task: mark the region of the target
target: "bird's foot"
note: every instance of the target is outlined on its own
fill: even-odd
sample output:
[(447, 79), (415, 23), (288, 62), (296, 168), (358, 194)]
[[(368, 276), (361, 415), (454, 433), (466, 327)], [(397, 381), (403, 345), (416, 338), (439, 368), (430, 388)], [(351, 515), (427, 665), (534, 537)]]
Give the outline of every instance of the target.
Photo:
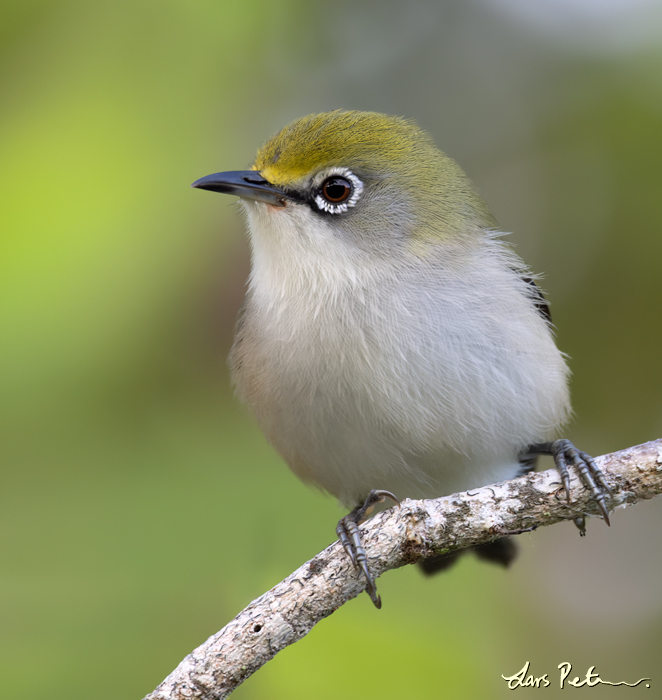
[[(607, 499), (611, 492), (606, 482), (604, 474), (589, 454), (579, 450), (568, 439), (560, 439), (555, 441), (533, 445), (528, 449), (526, 453), (543, 454), (548, 454), (553, 457), (565, 491), (568, 502), (570, 502), (570, 480), (568, 466), (571, 465), (575, 467), (584, 486), (591, 492), (593, 499), (596, 503), (606, 524), (610, 525), (609, 514), (606, 503)], [(583, 537), (585, 533), (584, 517), (578, 517), (574, 521)]]
[(361, 542), (358, 528), (359, 524), (365, 520), (376, 504), (380, 503), (388, 498), (399, 504), (399, 499), (387, 490), (372, 490), (362, 505), (358, 506), (347, 515), (340, 519), (336, 528), (338, 537), (354, 566), (363, 572), (367, 582), (366, 590), (376, 608), (381, 608), (381, 599), (376, 590), (376, 584), (368, 568), (366, 552)]

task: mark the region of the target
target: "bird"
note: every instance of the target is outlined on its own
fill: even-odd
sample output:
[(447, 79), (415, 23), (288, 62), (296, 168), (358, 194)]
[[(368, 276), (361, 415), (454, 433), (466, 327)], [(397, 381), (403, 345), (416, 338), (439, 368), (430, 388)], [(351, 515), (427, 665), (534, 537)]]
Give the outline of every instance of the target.
[[(338, 110), (304, 116), (287, 125), (260, 148), (249, 170), (219, 172), (196, 180), (192, 187), (238, 196), (246, 221), (251, 251), (251, 268), (228, 362), (237, 395), (249, 406), (265, 436), (299, 478), (336, 497), (350, 512), (338, 522), (336, 532), (352, 563), (364, 575), (366, 589), (376, 607), (382, 607), (357, 528), (380, 502), (408, 498), (434, 498), (510, 479), (534, 469), (538, 454), (552, 454), (569, 501), (569, 465), (576, 469), (607, 523), (609, 487), (594, 460), (558, 434), (571, 415), (566, 357), (556, 346), (548, 305), (534, 277), (504, 237), (482, 198), (459, 166), (412, 120), (373, 112)], [(509, 565), (515, 550), (503, 537), (477, 551), (483, 558)], [(446, 568), (455, 556), (432, 556), (423, 568), (429, 573)]]

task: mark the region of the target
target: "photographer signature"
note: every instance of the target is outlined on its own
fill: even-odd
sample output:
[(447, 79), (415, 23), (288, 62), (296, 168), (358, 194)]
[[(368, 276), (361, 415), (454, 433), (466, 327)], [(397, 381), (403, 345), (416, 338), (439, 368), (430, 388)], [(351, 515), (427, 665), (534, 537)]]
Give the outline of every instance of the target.
[[(628, 683), (624, 681), (616, 682), (612, 682), (601, 679), (595, 671), (595, 666), (590, 667), (583, 678), (576, 676), (571, 680), (567, 680), (572, 670), (572, 665), (568, 662), (563, 662), (557, 666), (560, 672), (560, 689), (564, 689), (566, 685), (578, 688), (583, 687), (593, 687), (599, 684), (603, 684), (613, 686), (618, 686), (622, 685), (634, 688), (645, 681), (650, 681), (650, 678), (643, 678), (634, 683)], [(547, 673), (537, 677), (529, 673), (530, 663), (528, 660), (520, 671), (509, 677), (502, 675), (502, 677), (508, 684), (508, 689), (514, 689), (520, 687), (546, 687), (550, 685), (550, 681)], [(646, 687), (651, 687), (647, 682)]]

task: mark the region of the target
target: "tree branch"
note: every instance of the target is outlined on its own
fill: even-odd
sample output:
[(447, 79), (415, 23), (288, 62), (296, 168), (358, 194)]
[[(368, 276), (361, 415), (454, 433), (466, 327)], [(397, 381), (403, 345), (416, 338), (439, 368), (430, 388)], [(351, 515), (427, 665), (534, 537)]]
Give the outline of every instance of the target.
[[(364, 590), (366, 581), (353, 567), (341, 546), (335, 542), (276, 586), (255, 600), (225, 627), (188, 655), (179, 665), (145, 700), (219, 700), (226, 697), (240, 684), (284, 648), (305, 636), (314, 625)], [(550, 470), (471, 491), (432, 500), (408, 500), (375, 516), (361, 528), (361, 535), (368, 557), (370, 570), (376, 578), (386, 571), (410, 564), (426, 556), (485, 543), (503, 535), (514, 534), (597, 511), (577, 477), (572, 478), (570, 505), (562, 493), (557, 472)], [(662, 443), (661, 439), (597, 458), (596, 462), (603, 470), (613, 494), (609, 507), (627, 506), (662, 493)]]

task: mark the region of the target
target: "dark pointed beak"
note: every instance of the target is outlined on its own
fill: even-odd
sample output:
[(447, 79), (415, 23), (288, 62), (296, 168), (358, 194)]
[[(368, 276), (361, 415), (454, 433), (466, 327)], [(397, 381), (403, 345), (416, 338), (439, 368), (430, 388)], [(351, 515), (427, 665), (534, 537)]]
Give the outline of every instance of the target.
[(262, 177), (258, 171), (232, 171), (222, 172), (206, 176), (195, 181), (191, 187), (239, 196), (245, 199), (250, 199), (265, 202), (277, 206), (284, 206), (287, 200), (299, 201), (297, 197), (274, 186)]

